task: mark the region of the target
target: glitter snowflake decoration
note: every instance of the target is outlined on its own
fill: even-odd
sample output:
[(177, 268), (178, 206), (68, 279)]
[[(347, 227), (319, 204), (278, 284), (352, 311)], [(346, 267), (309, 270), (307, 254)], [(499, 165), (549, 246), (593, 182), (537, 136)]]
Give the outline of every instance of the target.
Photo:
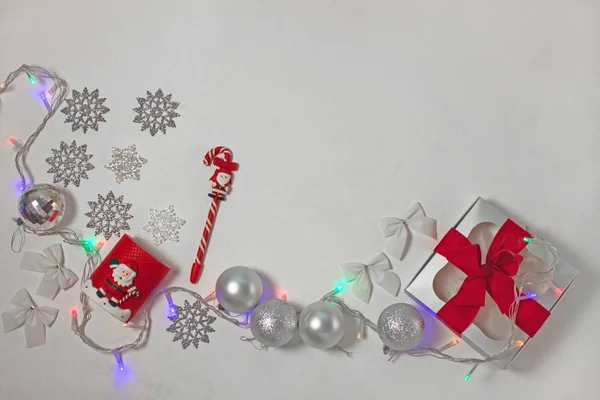
[(86, 133), (89, 128), (98, 131), (98, 122), (106, 122), (103, 115), (110, 111), (104, 104), (107, 98), (100, 98), (98, 88), (90, 93), (86, 86), (82, 93), (72, 89), (72, 99), (66, 99), (67, 106), (60, 111), (68, 116), (64, 123), (72, 123), (72, 131), (74, 132), (80, 128)]
[(198, 300), (192, 305), (185, 299), (183, 307), (176, 306), (176, 314), (168, 318), (173, 322), (165, 331), (175, 334), (173, 341), (181, 341), (184, 350), (192, 343), (197, 349), (200, 342), (210, 343), (208, 333), (215, 332), (211, 325), (217, 318), (208, 314), (209, 308), (203, 308), (203, 304)]
[(166, 240), (170, 240), (175, 242), (179, 242), (179, 230), (186, 222), (186, 221), (176, 216), (174, 207), (171, 204), (167, 209), (161, 210), (150, 209), (149, 211), (150, 221), (142, 229), (154, 237), (157, 246), (161, 244)]
[(78, 188), (82, 179), (88, 179), (87, 171), (93, 170), (94, 166), (89, 161), (93, 156), (86, 153), (87, 149), (87, 145), (77, 146), (76, 140), (69, 145), (62, 140), (58, 149), (51, 149), (53, 153), (53, 157), (46, 158), (46, 162), (52, 167), (46, 172), (54, 174), (53, 183), (63, 182), (65, 188), (70, 182)]
[(180, 103), (171, 101), (171, 94), (165, 96), (162, 90), (158, 89), (154, 95), (148, 90), (145, 98), (137, 98), (138, 104), (141, 105), (133, 110), (139, 115), (136, 115), (133, 122), (142, 124), (141, 131), (148, 129), (153, 137), (159, 130), (166, 134), (166, 127), (176, 127), (174, 118), (181, 116), (175, 111), (178, 107)]
[(126, 179), (131, 179), (140, 180), (140, 170), (143, 164), (147, 163), (147, 159), (140, 157), (137, 152), (135, 144), (134, 144), (122, 149), (112, 147), (112, 155), (110, 161), (104, 166), (115, 174), (116, 183), (120, 183)]
[(114, 234), (121, 237), (121, 230), (129, 230), (130, 227), (127, 221), (134, 217), (128, 214), (132, 204), (124, 203), (122, 195), (116, 198), (113, 192), (109, 191), (106, 197), (102, 197), (99, 193), (97, 202), (90, 201), (88, 204), (92, 210), (84, 215), (90, 218), (90, 222), (86, 226), (89, 228), (95, 228), (95, 235), (101, 234), (108, 240)]

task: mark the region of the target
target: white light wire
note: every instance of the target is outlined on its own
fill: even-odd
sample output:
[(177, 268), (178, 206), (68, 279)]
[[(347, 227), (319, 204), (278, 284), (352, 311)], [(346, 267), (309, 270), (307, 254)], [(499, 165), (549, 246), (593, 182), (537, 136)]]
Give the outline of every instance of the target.
[[(66, 81), (42, 67), (38, 66), (24, 64), (16, 70), (10, 73), (4, 81), (0, 85), (0, 94), (8, 90), (13, 81), (23, 73), (30, 77), (36, 78), (51, 79), (53, 82), (53, 87), (47, 92), (52, 93), (50, 104), (50, 108), (41, 123), (36, 129), (28, 138), (24, 144), (17, 152), (15, 159), (15, 166), (20, 177), (23, 189), (26, 185), (26, 180), (22, 163), (23, 159), (26, 155), (33, 144), (45, 127), (47, 123), (54, 115), (64, 100), (67, 95), (68, 86)], [(46, 96), (46, 92), (42, 95)]]

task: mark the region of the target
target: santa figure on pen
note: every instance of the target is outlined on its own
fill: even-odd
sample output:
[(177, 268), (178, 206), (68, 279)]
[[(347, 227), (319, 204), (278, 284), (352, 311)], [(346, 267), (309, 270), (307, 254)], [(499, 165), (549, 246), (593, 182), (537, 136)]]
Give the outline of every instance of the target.
[[(224, 200), (227, 193), (231, 184), (232, 174), (231, 170), (227, 169), (228, 165), (223, 165), (216, 170), (213, 175), (210, 179), (212, 188), (211, 187), (211, 192), (207, 195), (212, 198), (218, 197), (219, 200)], [(222, 161), (222, 164), (229, 164), (229, 163)]]
[(139, 267), (135, 261), (122, 261), (115, 259), (110, 259), (110, 268), (104, 276), (96, 277), (95, 275), (92, 280), (94, 288), (98, 288), (96, 294), (99, 298), (107, 298), (110, 305), (116, 307), (120, 305), (130, 298), (139, 296), (139, 292), (133, 283), (139, 271)]

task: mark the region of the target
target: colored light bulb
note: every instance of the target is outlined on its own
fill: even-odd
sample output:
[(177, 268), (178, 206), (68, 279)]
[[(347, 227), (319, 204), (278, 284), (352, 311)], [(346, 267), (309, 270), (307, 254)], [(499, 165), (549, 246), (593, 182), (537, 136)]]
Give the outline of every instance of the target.
[(29, 81), (31, 84), (35, 84), (36, 82), (35, 78), (34, 77), (30, 72), (26, 70), (25, 73), (27, 74)]
[(365, 326), (364, 321), (361, 319), (359, 322), (358, 326), (357, 339), (361, 339), (362, 338), (364, 334)]
[(51, 111), (51, 107), (46, 96), (46, 93), (44, 92), (40, 92), (39, 94), (39, 98), (41, 99), (44, 104), (46, 108), (48, 113), (52, 112)]
[(467, 381), (469, 380), (475, 370), (479, 365), (479, 363), (476, 363), (470, 371), (465, 375), (464, 380)]
[(116, 350), (112, 352), (114, 356), (118, 367), (120, 371), (124, 371), (125, 367), (121, 356)]
[(86, 252), (87, 253), (93, 252), (94, 246), (91, 239), (85, 239), (80, 242), (80, 243)]
[(459, 343), (457, 339), (456, 338), (454, 339), (445, 345), (441, 348), (440, 347), (440, 351), (444, 351), (458, 344)]
[(169, 313), (168, 318), (176, 318), (178, 313), (177, 314), (177, 309), (172, 299), (170, 292), (169, 292), (165, 290), (164, 293), (166, 299), (168, 303), (169, 309)]

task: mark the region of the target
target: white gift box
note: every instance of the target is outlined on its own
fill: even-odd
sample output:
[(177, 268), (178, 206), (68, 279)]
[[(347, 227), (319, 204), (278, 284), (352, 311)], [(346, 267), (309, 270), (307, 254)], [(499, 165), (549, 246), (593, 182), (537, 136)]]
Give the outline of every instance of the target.
[[(465, 273), (447, 261), (445, 257), (434, 252), (406, 288), (405, 292), (429, 312), (436, 315), (445, 303), (457, 293), (466, 277)], [(485, 306), (480, 309), (475, 319), (462, 334), (460, 338), (484, 357), (497, 353), (503, 350), (507, 343), (512, 325), (510, 319), (501, 313), (497, 305), (487, 292)], [(503, 212), (479, 197), (476, 201), (458, 221), (454, 227), (474, 244), (479, 244), (481, 248), (481, 259), (485, 259), (487, 248), (498, 230), (508, 218)], [(531, 279), (532, 273), (527, 279), (528, 283), (523, 288), (523, 293), (527, 293), (551, 313), (555, 307), (571, 286), (580, 272), (570, 264), (559, 258), (559, 264), (552, 274), (542, 277)], [(519, 268), (519, 274), (534, 271), (546, 271), (554, 258), (546, 246), (531, 243), (520, 253), (524, 258)], [(515, 342), (521, 344), (508, 351), (503, 358), (493, 361), (499, 367), (505, 370), (531, 338), (517, 327), (516, 331)]]

